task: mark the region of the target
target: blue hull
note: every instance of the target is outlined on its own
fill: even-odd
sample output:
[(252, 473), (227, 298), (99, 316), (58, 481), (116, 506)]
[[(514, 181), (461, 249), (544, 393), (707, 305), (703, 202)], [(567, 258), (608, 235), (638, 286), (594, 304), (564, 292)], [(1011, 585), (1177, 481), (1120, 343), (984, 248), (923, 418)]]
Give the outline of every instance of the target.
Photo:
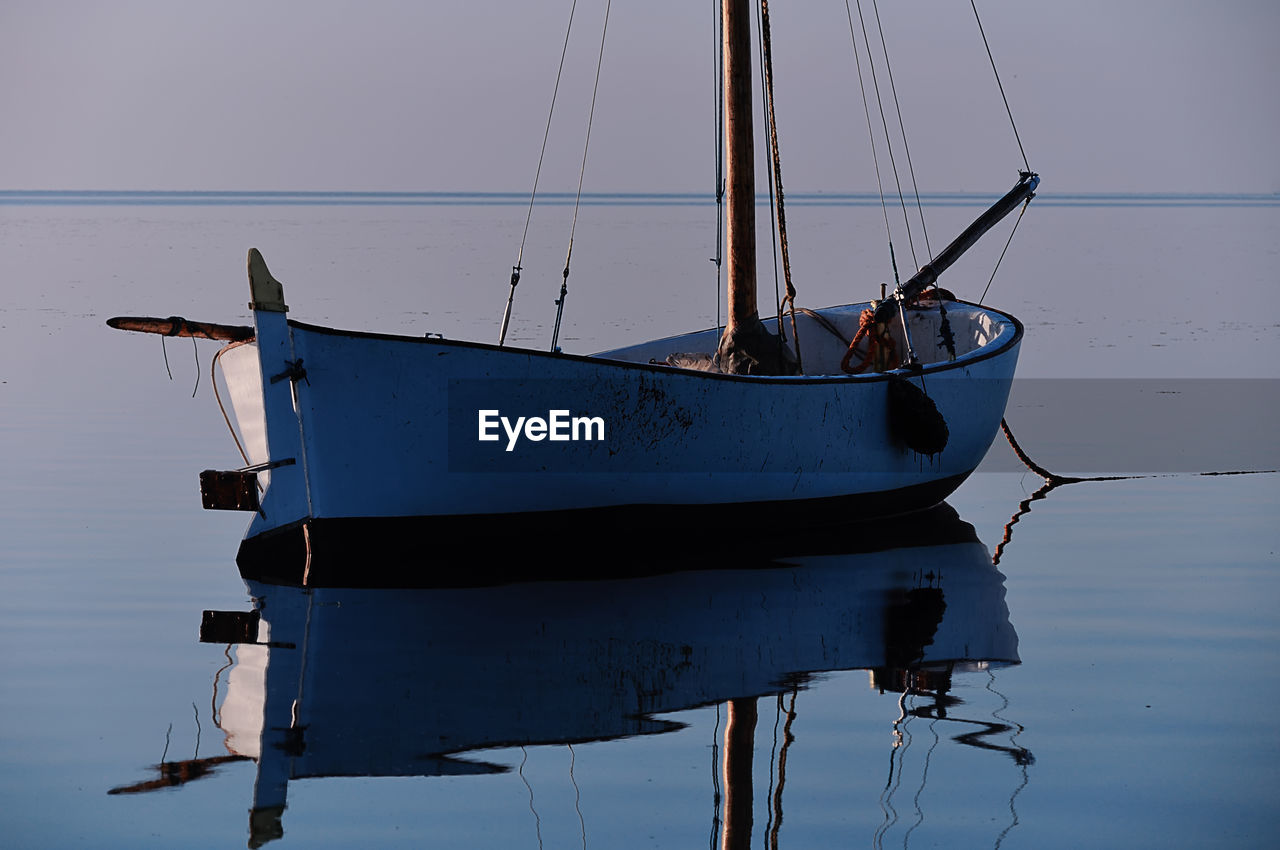
[[(543, 352), (475, 343), (342, 331), (289, 321), (282, 309), (255, 309), (256, 343), (233, 346), (220, 356), (249, 462), (260, 467), (261, 505), (250, 526), (238, 560), (248, 576), (261, 577), (273, 571), (304, 581), (321, 537), (340, 562), (368, 547), (394, 554), (416, 551), (439, 530), (482, 529), (497, 515), (537, 534), (582, 520), (622, 527), (697, 527), (710, 521), (816, 523), (902, 514), (939, 504), (978, 466), (1000, 428), (1023, 331), (1016, 318), (953, 302), (951, 320), (975, 338), (954, 361), (943, 357), (916, 373), (841, 374), (836, 366), (863, 304), (821, 310), (833, 332), (802, 328), (807, 375), (791, 377), (734, 376), (655, 364), (660, 353), (695, 350), (715, 341), (715, 329), (593, 356)], [(948, 438), (943, 451), (925, 457), (906, 447), (889, 423), (889, 386), (905, 377), (924, 389), (947, 424)], [(923, 311), (912, 319), (918, 354), (934, 315)]]

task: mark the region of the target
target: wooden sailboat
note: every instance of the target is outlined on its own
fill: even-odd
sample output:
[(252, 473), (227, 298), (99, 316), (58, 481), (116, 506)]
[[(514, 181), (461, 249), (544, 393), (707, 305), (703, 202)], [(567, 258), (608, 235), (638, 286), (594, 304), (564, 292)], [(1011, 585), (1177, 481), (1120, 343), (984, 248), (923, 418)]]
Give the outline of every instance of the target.
[(793, 313), (787, 342), (777, 319), (761, 320), (756, 301), (749, 19), (745, 0), (724, 3), (729, 317), (725, 326), (586, 355), (449, 339), (409, 337), (322, 327), (289, 319), (284, 292), (257, 250), (248, 252), (253, 340), (231, 339), (218, 358), (239, 429), (244, 468), (201, 475), (206, 507), (246, 509), (254, 513), (237, 559), (244, 576), (299, 584), (336, 583), (372, 549), (387, 563), (421, 563), (421, 546), (438, 530), (485, 533), (500, 516), (506, 536), (608, 523), (667, 530), (719, 522), (809, 525), (901, 514), (938, 504), (978, 466), (999, 429), (1024, 329), (1011, 315), (925, 290), (983, 233), (1034, 194), (1039, 177), (1026, 171), (1008, 193), (887, 299)]

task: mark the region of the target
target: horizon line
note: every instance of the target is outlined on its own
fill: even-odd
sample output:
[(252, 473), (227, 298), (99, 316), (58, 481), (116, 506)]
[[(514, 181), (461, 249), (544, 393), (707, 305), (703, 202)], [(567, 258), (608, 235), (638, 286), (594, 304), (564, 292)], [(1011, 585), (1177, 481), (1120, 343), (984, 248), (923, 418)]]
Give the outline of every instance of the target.
[[(48, 205), (195, 206), (199, 205), (356, 206), (527, 206), (531, 201), (529, 192), (462, 190), (398, 191), (329, 190), (232, 190), (0, 189), (0, 206)], [(1066, 192), (1037, 195), (1037, 206), (1086, 207), (1113, 206), (1150, 207), (1280, 207), (1280, 192), (1134, 192)], [(582, 205), (647, 206), (714, 206), (717, 200), (712, 192), (675, 192), (603, 191), (581, 193)], [(878, 206), (882, 203), (899, 204), (899, 197), (864, 191), (789, 191), (785, 197), (792, 206)], [(964, 191), (920, 192), (920, 203), (927, 206), (982, 206), (1002, 197), (1000, 193)], [(539, 192), (534, 204), (558, 206), (572, 205), (579, 196), (575, 192)], [(768, 204), (769, 196), (757, 195), (757, 204)], [(915, 204), (914, 194), (905, 200), (910, 206)]]

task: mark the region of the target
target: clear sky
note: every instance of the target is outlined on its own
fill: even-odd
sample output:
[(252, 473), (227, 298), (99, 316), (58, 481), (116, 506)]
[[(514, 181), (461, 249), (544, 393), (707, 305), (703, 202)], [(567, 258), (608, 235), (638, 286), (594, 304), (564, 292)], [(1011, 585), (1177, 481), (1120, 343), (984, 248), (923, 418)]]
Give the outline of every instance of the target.
[[(0, 20), (0, 189), (363, 190), (527, 190), (531, 184), (571, 2), (224, 2), (3, 0)], [(1280, 4), (1270, 0), (1078, 0), (983, 0), (978, 4), (1032, 164), (1059, 191), (1280, 191)], [(586, 186), (589, 191), (699, 191), (713, 186), (711, 0), (615, 0), (612, 10)], [(922, 190), (1003, 190), (1020, 165), (968, 1), (880, 0), (880, 11)], [(802, 0), (771, 7), (785, 176), (790, 191), (864, 191), (874, 189), (843, 1)], [(580, 0), (544, 180), (548, 190), (572, 190), (576, 179), (604, 0)]]

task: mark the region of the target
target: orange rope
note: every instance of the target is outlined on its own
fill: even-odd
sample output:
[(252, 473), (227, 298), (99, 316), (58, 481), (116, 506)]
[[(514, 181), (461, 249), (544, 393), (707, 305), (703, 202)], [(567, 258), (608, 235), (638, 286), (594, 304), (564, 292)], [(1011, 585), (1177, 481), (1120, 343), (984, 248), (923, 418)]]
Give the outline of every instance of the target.
[[(865, 308), (860, 315), (860, 325), (841, 362), (842, 371), (849, 374), (860, 374), (873, 364), (877, 364), (877, 371), (882, 371), (896, 367), (897, 362), (896, 343), (887, 331), (880, 331), (875, 327), (874, 312)], [(869, 338), (866, 354), (859, 354), (856, 350), (857, 345), (865, 337)], [(855, 353), (861, 361), (855, 366), (850, 365)]]

